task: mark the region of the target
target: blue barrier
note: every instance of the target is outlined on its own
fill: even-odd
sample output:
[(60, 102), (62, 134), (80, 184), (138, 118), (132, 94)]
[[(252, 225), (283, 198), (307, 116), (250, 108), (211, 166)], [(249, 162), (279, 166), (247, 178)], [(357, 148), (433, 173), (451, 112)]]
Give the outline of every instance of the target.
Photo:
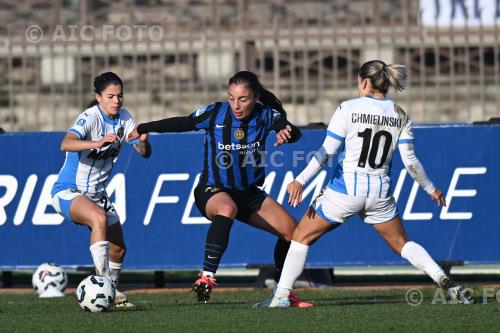
[[(500, 126), (477, 126), (457, 125), (420, 127), (415, 128), (417, 154), (434, 182), (447, 193), (448, 207), (439, 209), (405, 172), (398, 153), (393, 160), (393, 188), (398, 200), (398, 208), (410, 237), (424, 246), (437, 260), (462, 261), (469, 263), (500, 263), (500, 190), (499, 155)], [(195, 269), (201, 266), (205, 236), (208, 226), (195, 207), (192, 192), (202, 165), (202, 147), (203, 135), (199, 133), (152, 135), (153, 155), (149, 160), (142, 159), (128, 144), (124, 146), (107, 189), (122, 219), (128, 251), (125, 265), (126, 269)], [(65, 266), (91, 265), (88, 229), (63, 220), (51, 207), (50, 190), (65, 157), (58, 147), (64, 133), (16, 133), (0, 135), (1, 156), (0, 177), (0, 269), (34, 267), (43, 262), (52, 261)], [(406, 264), (404, 260), (393, 253), (372, 228), (354, 217), (346, 225), (323, 237), (311, 248), (307, 267), (329, 267), (343, 265), (371, 265)], [(321, 145), (324, 135), (323, 130), (305, 130), (300, 142), (275, 149), (272, 145), (274, 138), (268, 138), (267, 175), (265, 189), (280, 202), (286, 201), (285, 191), (287, 183), (305, 166), (308, 153)], [(241, 223), (235, 223), (228, 248), (221, 267), (237, 267), (272, 263), (275, 237)], [(308, 188), (304, 204), (296, 209), (285, 206), (298, 220), (329, 177), (324, 170)]]

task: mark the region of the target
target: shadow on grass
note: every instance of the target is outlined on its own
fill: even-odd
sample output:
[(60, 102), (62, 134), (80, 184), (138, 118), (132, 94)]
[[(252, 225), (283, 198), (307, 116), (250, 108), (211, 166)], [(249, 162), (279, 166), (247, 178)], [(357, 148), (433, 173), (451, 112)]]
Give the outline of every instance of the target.
[(132, 312), (136, 312), (149, 311), (150, 309), (149, 307), (143, 306), (137, 306), (137, 305), (133, 307), (127, 307), (129, 308), (124, 307), (120, 307), (118, 308), (114, 307), (103, 313), (109, 313)]
[(312, 301), (316, 306), (334, 306), (357, 305), (384, 304), (407, 304), (404, 297), (386, 296), (378, 296), (373, 298), (359, 297), (342, 297), (341, 299), (335, 298), (321, 298)]
[(230, 305), (234, 305), (249, 304), (249, 302), (247, 301), (214, 301), (212, 302), (210, 301), (206, 303), (200, 302), (195, 302), (183, 302), (168, 304), (163, 305), (163, 306), (168, 307), (211, 307), (225, 305), (225, 306)]

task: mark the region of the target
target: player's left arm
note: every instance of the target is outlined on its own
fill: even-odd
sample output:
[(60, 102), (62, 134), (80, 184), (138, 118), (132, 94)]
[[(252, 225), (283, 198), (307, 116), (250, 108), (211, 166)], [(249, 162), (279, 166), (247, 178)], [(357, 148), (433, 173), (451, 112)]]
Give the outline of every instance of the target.
[(446, 201), (441, 189), (435, 187), (434, 185), (427, 175), (423, 166), (417, 157), (416, 157), (413, 140), (414, 140), (411, 121), (408, 116), (398, 141), (398, 148), (405, 168), (413, 179), (423, 188), (425, 192), (429, 194), (432, 200), (437, 201), (438, 207), (442, 204), (446, 207)]
[(301, 138), (301, 133), (300, 129), (288, 121), (285, 116), (281, 115), (272, 123), (272, 128), (276, 133), (276, 141), (274, 145), (276, 147), (285, 143), (293, 143), (297, 141)]
[(412, 142), (407, 142), (403, 143), (399, 143), (398, 146), (403, 164), (410, 175), (424, 190), (424, 191), (430, 195), (432, 200), (437, 201), (439, 207), (442, 203), (446, 207), (446, 201), (442, 192), (441, 189), (435, 187), (434, 185), (427, 175), (424, 168), (421, 163), (418, 159), (415, 154), (414, 146)]

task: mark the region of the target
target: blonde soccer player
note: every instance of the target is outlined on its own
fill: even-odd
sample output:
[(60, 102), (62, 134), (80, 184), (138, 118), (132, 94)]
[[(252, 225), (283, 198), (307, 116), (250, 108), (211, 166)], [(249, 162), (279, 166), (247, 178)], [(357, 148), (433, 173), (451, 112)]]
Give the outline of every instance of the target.
[(446, 205), (442, 191), (434, 186), (415, 154), (411, 119), (402, 108), (386, 97), (389, 87), (401, 92), (404, 88), (403, 83), (407, 76), (407, 67), (394, 64), (388, 65), (381, 61), (375, 60), (364, 63), (359, 70), (357, 84), (360, 97), (342, 102), (333, 115), (328, 127), (324, 142), (304, 170), (288, 186), (289, 204), (296, 206), (301, 203), (303, 186), (321, 170), (331, 156), (339, 152), (339, 162), (331, 178), (322, 192), (316, 199), (295, 230), (278, 285), (273, 297), (254, 305), (258, 307), (289, 307), (287, 296), (291, 291), (296, 280), (304, 268), (309, 248), (320, 236), (341, 225), (354, 215), (359, 215), (364, 222), (370, 224), (385, 240), (393, 251), (405, 258), (414, 266), (423, 271), (454, 298), (462, 303), (472, 303), (473, 299), (469, 291), (453, 282), (422, 246), (409, 239), (402, 225), (390, 187), (390, 172), (393, 153), (398, 147), (404, 166), (411, 176), (438, 205)]

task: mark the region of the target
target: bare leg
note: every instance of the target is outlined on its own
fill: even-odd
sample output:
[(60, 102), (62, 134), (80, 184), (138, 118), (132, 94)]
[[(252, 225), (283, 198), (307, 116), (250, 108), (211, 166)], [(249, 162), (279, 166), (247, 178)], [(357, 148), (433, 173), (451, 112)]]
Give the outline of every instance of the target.
[(282, 274), (275, 295), (277, 297), (288, 297), (296, 280), (300, 275), (305, 267), (309, 246), (312, 244), (324, 234), (340, 225), (341, 224), (332, 224), (326, 221), (314, 212), (315, 211), (311, 208), (303, 217), (294, 232), (291, 245), (285, 261)]
[(387, 222), (373, 225), (375, 229), (386, 241), (392, 249), (392, 250), (406, 259), (415, 267), (423, 271), (439, 285), (441, 280), (445, 275), (444, 271), (437, 264), (423, 247), (411, 240), (410, 242), (399, 217), (399, 215)]
[(109, 243), (107, 240), (107, 216), (103, 209), (86, 197), (82, 195), (73, 199), (70, 208), (70, 215), (72, 220), (80, 224), (87, 225), (91, 230), (90, 244), (91, 242), (90, 250), (94, 263), (97, 275), (109, 276)]
[(396, 216), (396, 217), (384, 223), (376, 224), (372, 224), (375, 229), (384, 239), (389, 245), (394, 252), (400, 255), (403, 247), (408, 241), (408, 237), (401, 222), (400, 216)]
[(117, 287), (119, 280), (119, 276), (121, 272), (123, 260), (126, 252), (126, 248), (124, 240), (122, 228), (120, 223), (116, 223), (107, 228), (107, 233), (109, 244), (109, 259), (110, 277)]

